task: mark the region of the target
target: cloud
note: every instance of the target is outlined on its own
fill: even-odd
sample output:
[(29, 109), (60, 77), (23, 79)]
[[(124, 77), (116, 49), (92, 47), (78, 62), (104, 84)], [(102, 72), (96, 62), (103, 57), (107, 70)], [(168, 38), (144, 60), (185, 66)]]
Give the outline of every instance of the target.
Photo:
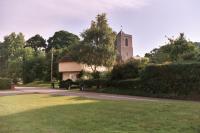
[(89, 15), (94, 14), (101, 12), (108, 12), (120, 9), (138, 9), (143, 7), (147, 5), (148, 1), (149, 0), (47, 0), (43, 1), (39, 0), (34, 0), (32, 5), (36, 5), (40, 7), (41, 13), (58, 16), (77, 17), (84, 17)]
[(126, 8), (134, 9), (138, 9), (147, 5), (148, 1), (149, 0), (1, 0), (0, 5), (1, 9), (6, 16), (6, 12), (7, 13), (13, 16), (20, 15), (22, 16), (29, 15), (32, 17), (37, 16), (43, 16), (47, 17), (56, 16), (81, 17), (87, 16), (94, 13), (99, 12), (108, 12), (119, 9)]
[(99, 13), (105, 12), (106, 13), (111, 13), (117, 10), (128, 9), (132, 10), (136, 10), (141, 8), (147, 5), (149, 0), (0, 0), (0, 30), (1, 28), (0, 34), (0, 38), (5, 35), (13, 31), (17, 32), (21, 31), (28, 35), (37, 33), (46, 34), (55, 30), (63, 28), (63, 25), (74, 28), (74, 29), (80, 25), (85, 23), (92, 19)]

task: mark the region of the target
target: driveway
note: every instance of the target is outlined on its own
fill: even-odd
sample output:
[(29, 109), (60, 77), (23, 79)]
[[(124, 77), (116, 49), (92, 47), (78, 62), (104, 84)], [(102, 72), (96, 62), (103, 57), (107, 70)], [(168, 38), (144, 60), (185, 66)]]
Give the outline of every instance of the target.
[(86, 92), (70, 90), (62, 90), (46, 88), (36, 87), (16, 87), (16, 89), (14, 90), (0, 91), (0, 96), (8, 96), (12, 95), (27, 94), (47, 94), (63, 96), (75, 96), (89, 98), (95, 99), (108, 100), (130, 100), (128, 101), (134, 100), (151, 101), (158, 101), (159, 99), (154, 98), (150, 98), (134, 96), (119, 95), (111, 94), (98, 93), (90, 92)]

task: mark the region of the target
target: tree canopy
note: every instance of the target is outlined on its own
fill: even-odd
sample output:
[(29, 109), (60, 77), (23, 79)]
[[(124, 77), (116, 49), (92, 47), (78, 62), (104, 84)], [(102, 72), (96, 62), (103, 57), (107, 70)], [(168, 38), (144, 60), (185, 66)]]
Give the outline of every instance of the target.
[(24, 35), (21, 33), (17, 34), (13, 32), (9, 35), (4, 37), (4, 41), (1, 43), (0, 48), (1, 54), (0, 52), (1, 62), (1, 71), (0, 75), (7, 75), (7, 77), (9, 77), (15, 80), (17, 80), (20, 76), (21, 78), (22, 72), (22, 63), (24, 54), (24, 50), (25, 42)]
[(105, 66), (107, 67), (112, 66), (115, 61), (116, 55), (115, 48), (115, 44), (114, 46), (116, 34), (108, 24), (106, 16), (106, 14), (99, 14), (98, 16), (97, 14), (96, 20), (91, 22), (91, 26), (82, 33), (81, 32), (81, 36), (83, 39), (80, 44), (74, 46), (71, 50), (71, 54), (74, 59), (79, 62), (89, 65), (93, 70), (94, 71), (96, 71), (97, 66)]
[(45, 49), (47, 46), (46, 41), (43, 37), (38, 34), (32, 37), (26, 41), (26, 47), (30, 47), (34, 49), (36, 53), (38, 50)]
[(47, 40), (48, 44), (47, 49), (47, 51), (49, 51), (53, 48), (57, 49), (66, 48), (67, 48), (72, 45), (78, 44), (80, 39), (79, 38), (78, 36), (69, 32), (61, 30), (62, 31), (55, 32), (55, 34)]
[(166, 45), (162, 46), (159, 48), (154, 49), (149, 53), (145, 54), (145, 58), (146, 57), (150, 58), (150, 62), (155, 63), (175, 62), (182, 61), (192, 61), (199, 60), (199, 54), (200, 50), (196, 43), (190, 41), (186, 39), (185, 35), (182, 33), (180, 33), (179, 37), (175, 38), (168, 38), (168, 42), (169, 41)]

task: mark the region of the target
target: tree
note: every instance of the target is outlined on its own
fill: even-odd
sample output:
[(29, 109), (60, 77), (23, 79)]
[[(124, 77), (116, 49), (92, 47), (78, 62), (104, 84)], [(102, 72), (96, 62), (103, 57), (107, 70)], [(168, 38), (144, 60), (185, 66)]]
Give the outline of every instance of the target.
[(42, 80), (44, 81), (46, 77), (46, 75), (48, 75), (47, 67), (48, 67), (47, 65), (46, 58), (44, 53), (40, 53), (36, 56), (32, 56), (28, 57), (24, 60), (23, 73), (24, 71), (23, 78), (23, 83), (27, 83), (37, 80)]
[(5, 77), (5, 70), (7, 66), (6, 66), (8, 58), (7, 60), (7, 58), (5, 46), (4, 44), (0, 42), (0, 77)]
[(21, 78), (22, 74), (22, 66), (24, 54), (24, 48), (25, 44), (24, 35), (21, 33), (18, 34), (12, 33), (11, 34), (5, 37), (2, 45), (0, 46), (3, 47), (4, 56), (4, 60), (6, 65), (5, 71), (6, 75), (7, 76), (11, 78), (16, 81), (17, 79)]
[(200, 49), (199, 48), (196, 44), (196, 43), (189, 41), (186, 39), (184, 34), (182, 33), (180, 33), (179, 37), (175, 39), (171, 38), (168, 38), (169, 42), (165, 45), (160, 47), (160, 48), (152, 50), (150, 53), (145, 54), (145, 57), (148, 57), (150, 60), (150, 62), (155, 63), (173, 62), (184, 61), (188, 61), (197, 60), (197, 57), (199, 54)]
[(41, 36), (37, 34), (38, 35), (36, 35), (32, 37), (26, 41), (26, 47), (30, 47), (34, 49), (35, 53), (36, 52), (42, 49), (45, 49), (47, 45), (46, 42), (46, 40)]
[(113, 70), (111, 72), (111, 79), (118, 80), (127, 79), (131, 79), (138, 78), (140, 74), (144, 69), (147, 65), (148, 64), (148, 60), (147, 58), (143, 58), (137, 59), (131, 58), (129, 59), (125, 62), (124, 62), (114, 65)]
[[(46, 51), (46, 54), (48, 66), (49, 67), (47, 69), (50, 75), (51, 71), (51, 52), (53, 52), (53, 77), (57, 79), (60, 79), (60, 73), (58, 71), (58, 63), (61, 58), (68, 53), (70, 47), (79, 43), (80, 40), (78, 36), (69, 32), (61, 30), (62, 31), (55, 32), (55, 34), (47, 40), (48, 44)], [(46, 79), (49, 80), (50, 76), (49, 74)]]
[(99, 14), (101, 15), (97, 15), (96, 20), (91, 22), (91, 24), (90, 28), (84, 31), (81, 35), (81, 36), (83, 39), (83, 41), (79, 44), (72, 47), (70, 55), (78, 62), (86, 64), (92, 68), (93, 72), (97, 72), (97, 67), (100, 66), (104, 66), (109, 67), (113, 65), (115, 61), (116, 55), (115, 47), (114, 42), (115, 42), (116, 34), (109, 26), (107, 21), (106, 14)]
[(72, 45), (78, 44), (80, 39), (79, 38), (77, 35), (70, 33), (66, 31), (60, 30), (62, 31), (55, 32), (55, 33), (52, 37), (51, 36), (48, 40), (47, 52), (49, 52), (52, 48), (57, 49), (67, 48)]

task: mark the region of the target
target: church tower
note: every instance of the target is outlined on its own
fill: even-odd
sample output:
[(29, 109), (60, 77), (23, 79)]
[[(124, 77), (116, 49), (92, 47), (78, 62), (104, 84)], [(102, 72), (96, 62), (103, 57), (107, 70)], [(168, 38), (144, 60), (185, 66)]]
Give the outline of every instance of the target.
[(119, 60), (124, 62), (125, 61), (133, 57), (133, 50), (132, 39), (132, 35), (126, 34), (121, 30), (118, 34), (116, 38), (116, 44)]

